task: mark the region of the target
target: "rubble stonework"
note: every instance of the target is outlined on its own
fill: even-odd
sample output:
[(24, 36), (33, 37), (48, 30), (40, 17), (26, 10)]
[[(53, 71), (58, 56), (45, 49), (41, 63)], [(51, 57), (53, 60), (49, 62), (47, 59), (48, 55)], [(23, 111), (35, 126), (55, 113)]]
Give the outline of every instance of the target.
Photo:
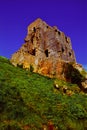
[(17, 52), (12, 55), (11, 60), (10, 60), (12, 64), (16, 66), (19, 65), (23, 65), (23, 68), (28, 69), (30, 69), (31, 64), (35, 72), (40, 73), (40, 74), (52, 77), (58, 77), (65, 78), (64, 75), (63, 71), (64, 69), (68, 69), (66, 66), (67, 63), (70, 62), (76, 62), (75, 55), (74, 56), (74, 51), (72, 50), (71, 41), (69, 37), (68, 37), (55, 26), (53, 27), (50, 26), (39, 18), (37, 20), (32, 23), (28, 26), (28, 32), (26, 37), (25, 40), (24, 38), (25, 42), (22, 46)]

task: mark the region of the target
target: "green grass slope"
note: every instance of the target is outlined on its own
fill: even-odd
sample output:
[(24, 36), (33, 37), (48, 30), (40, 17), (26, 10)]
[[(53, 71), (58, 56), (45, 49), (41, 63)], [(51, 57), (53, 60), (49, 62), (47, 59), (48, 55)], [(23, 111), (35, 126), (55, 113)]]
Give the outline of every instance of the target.
[[(9, 61), (9, 60), (3, 57), (0, 57), (0, 130), (43, 130), (44, 125), (48, 126), (50, 120), (56, 130), (87, 130), (87, 95), (80, 91), (79, 87), (75, 84), (66, 83), (66, 82), (56, 79), (51, 79), (47, 77), (31, 72), (24, 70), (21, 68), (12, 66)], [(59, 86), (58, 90), (53, 86), (56, 82)], [(64, 91), (63, 87), (67, 87), (67, 92)]]

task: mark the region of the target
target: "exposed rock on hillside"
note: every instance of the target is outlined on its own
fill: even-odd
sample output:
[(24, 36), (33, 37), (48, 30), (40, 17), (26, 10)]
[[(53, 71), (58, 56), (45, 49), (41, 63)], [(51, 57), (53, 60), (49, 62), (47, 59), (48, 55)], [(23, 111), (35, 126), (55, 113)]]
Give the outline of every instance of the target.
[(27, 35), (25, 39), (25, 43), (22, 46), (17, 52), (12, 55), (11, 59), (11, 63), (16, 66), (19, 65), (23, 65), (23, 68), (30, 69), (30, 66), (32, 66), (34, 70), (34, 72), (40, 73), (40, 74), (52, 77), (56, 77), (64, 79), (66, 79), (65, 75), (64, 71), (65, 72), (68, 70), (67, 63), (72, 62), (74, 62), (75, 64), (76, 61), (74, 53), (73, 49), (72, 51), (71, 41), (69, 37), (65, 36), (65, 34), (59, 30), (56, 26), (52, 27), (50, 26), (40, 19), (38, 19), (32, 23), (28, 26), (28, 31)]

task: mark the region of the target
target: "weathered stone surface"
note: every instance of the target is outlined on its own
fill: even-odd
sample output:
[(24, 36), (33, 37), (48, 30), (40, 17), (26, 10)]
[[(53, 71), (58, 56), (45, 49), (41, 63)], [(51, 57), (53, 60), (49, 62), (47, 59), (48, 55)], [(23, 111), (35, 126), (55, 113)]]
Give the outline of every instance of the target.
[(80, 84), (82, 84), (82, 87), (83, 91), (87, 93), (87, 80), (86, 80)]
[(28, 31), (27, 35), (25, 39), (25, 43), (22, 46), (17, 52), (12, 55), (11, 60), (10, 60), (12, 64), (16, 66), (19, 65), (23, 65), (23, 68), (29, 69), (30, 67), (30, 65), (32, 65), (34, 69), (34, 72), (40, 73), (40, 74), (52, 77), (56, 77), (60, 78), (65, 79), (64, 73), (64, 69), (68, 69), (66, 65), (69, 62), (76, 62), (75, 55), (74, 56), (74, 51), (72, 50), (71, 41), (69, 37), (66, 37), (64, 33), (59, 30), (56, 26), (52, 27), (50, 26), (46, 23), (40, 19), (38, 19), (32, 23), (28, 26)]

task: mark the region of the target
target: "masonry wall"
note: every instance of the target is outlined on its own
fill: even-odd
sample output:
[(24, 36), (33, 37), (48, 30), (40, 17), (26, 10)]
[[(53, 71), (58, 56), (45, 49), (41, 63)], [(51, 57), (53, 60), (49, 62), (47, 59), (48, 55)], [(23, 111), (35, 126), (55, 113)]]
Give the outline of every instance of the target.
[[(11, 61), (16, 67), (18, 63), (20, 66), (22, 63), (24, 68), (30, 68), (28, 67), (32, 64), (34, 68), (34, 72), (37, 72), (42, 74), (47, 75), (53, 76), (55, 72), (56, 77), (60, 71), (58, 70), (58, 66), (61, 66), (63, 64), (65, 64), (62, 62), (76, 62), (75, 56), (72, 47), (70, 38), (68, 37), (55, 26), (53, 27), (50, 26), (46, 23), (40, 19), (38, 19), (32, 23), (28, 26), (28, 31), (27, 35), (25, 39), (25, 43), (22, 46), (17, 52), (12, 55)], [(62, 64), (60, 65), (60, 62)]]

